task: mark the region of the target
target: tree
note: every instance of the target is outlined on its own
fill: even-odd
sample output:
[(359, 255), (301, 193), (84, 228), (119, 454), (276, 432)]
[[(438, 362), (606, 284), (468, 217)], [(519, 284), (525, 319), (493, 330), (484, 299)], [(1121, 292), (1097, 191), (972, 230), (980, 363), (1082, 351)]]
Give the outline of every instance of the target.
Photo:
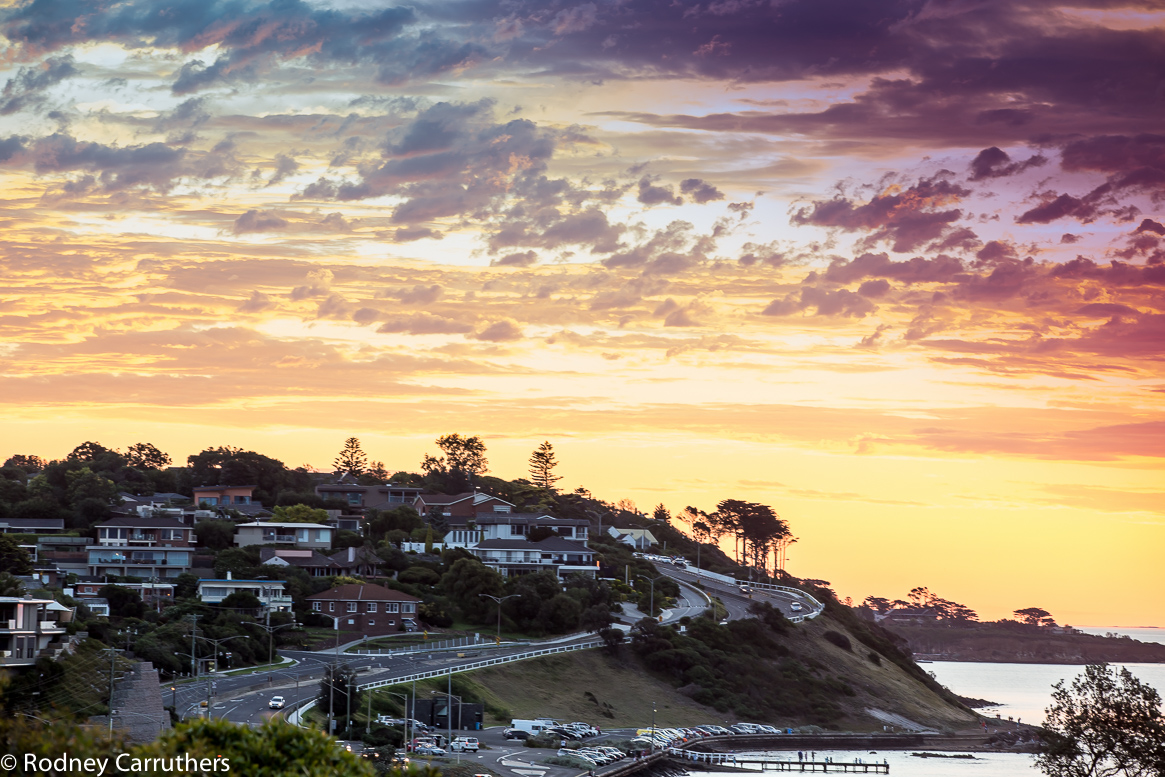
[(654, 509), (652, 516), (653, 519), (666, 523), (670, 521), (671, 517), (670, 513), (664, 504), (660, 502)]
[(3, 467), (13, 467), (21, 470), (27, 475), (42, 472), (47, 464), (44, 460), (37, 456), (33, 455), (15, 454), (4, 462)]
[(289, 506), (278, 506), (273, 509), (272, 521), (300, 523), (326, 523), (328, 518), (328, 512), (321, 508), (314, 508), (301, 504)]
[(68, 455), (66, 459), (80, 461), (93, 461), (103, 454), (116, 452), (96, 442), (87, 441), (76, 447)]
[(145, 606), (139, 594), (134, 590), (118, 585), (109, 584), (101, 587), (98, 592), (99, 597), (106, 599), (109, 605), (111, 616), (116, 617), (141, 618), (145, 611)]
[(239, 610), (251, 610), (256, 611), (262, 608), (262, 603), (258, 597), (253, 593), (249, 591), (236, 591), (223, 599), (221, 603), (221, 607)]
[(1014, 615), (1024, 624), (1032, 626), (1054, 626), (1055, 622), (1050, 613), (1042, 608), (1033, 607), (1013, 611)]
[(481, 594), (486, 594), (500, 597), (504, 592), (503, 578), (496, 572), (476, 559), (461, 558), (454, 563), (441, 579), (441, 586), (450, 599), (462, 612), (470, 623), (484, 624), (494, 622), (497, 604)]
[(27, 575), (33, 573), (33, 567), (28, 554), (14, 539), (6, 534), (0, 534), (0, 569), (15, 575)]
[(879, 613), (884, 613), (893, 608), (891, 602), (885, 598), (872, 596), (867, 596), (863, 603), (867, 607), (872, 610)]
[(529, 470), (533, 484), (540, 488), (551, 491), (555, 490), (555, 483), (563, 478), (552, 473), (557, 464), (552, 445), (549, 441), (545, 441), (533, 452), (529, 460)]
[(1111, 669), (1106, 665), (1088, 665), (1083, 675), (1074, 679), (1069, 689), (1063, 680), (1053, 686), (1052, 704), (1046, 711), (1047, 751), (1037, 757), (1037, 764), (1050, 777), (1159, 777), (1165, 773), (1165, 722), (1161, 710), (1161, 697), (1155, 689), (1139, 681), (1127, 668)]
[(428, 474), (444, 474), (456, 471), (466, 473), (470, 475), (488, 472), (488, 463), (485, 457), (485, 447), (480, 437), (476, 436), (466, 437), (455, 433), (438, 437), (435, 442), (444, 454), (441, 458), (426, 454), (422, 462), (422, 468)]
[(368, 458), (361, 448), (358, 438), (352, 437), (346, 440), (343, 448), (335, 460), (334, 465), (337, 470), (359, 476), (368, 469)]
[(232, 547), (236, 528), (236, 524), (232, 521), (222, 520), (204, 520), (195, 525), (194, 530), (199, 545), (215, 551), (220, 551)]
[(150, 443), (140, 442), (129, 447), (125, 455), (129, 466), (140, 469), (152, 469), (159, 470), (171, 464), (171, 458)]
[(8, 571), (0, 571), (0, 596), (19, 597), (24, 595), (25, 591), (22, 581)]

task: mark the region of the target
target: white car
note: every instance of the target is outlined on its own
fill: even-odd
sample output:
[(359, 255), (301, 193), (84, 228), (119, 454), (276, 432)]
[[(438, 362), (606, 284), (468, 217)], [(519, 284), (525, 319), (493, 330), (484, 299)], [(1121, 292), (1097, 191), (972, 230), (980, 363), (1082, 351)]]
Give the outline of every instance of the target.
[(270, 699), (268, 707), (276, 710), (283, 709), (285, 705), (285, 700), (283, 696), (276, 695)]
[(450, 745), (450, 750), (454, 752), (461, 752), (465, 751), (477, 753), (479, 749), (479, 740), (474, 737), (459, 737), (454, 739)]
[(795, 612), (798, 612), (802, 610), (802, 605), (797, 602), (792, 602), (790, 605), (790, 609)]

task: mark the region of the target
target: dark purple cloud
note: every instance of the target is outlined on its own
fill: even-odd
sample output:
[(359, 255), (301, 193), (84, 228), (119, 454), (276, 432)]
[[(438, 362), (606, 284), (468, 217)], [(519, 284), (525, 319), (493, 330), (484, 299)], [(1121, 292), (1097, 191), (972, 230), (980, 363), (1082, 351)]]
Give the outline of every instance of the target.
[(232, 231), (238, 235), (250, 233), (281, 231), (288, 228), (289, 222), (285, 219), (274, 214), (252, 209), (239, 216), (234, 222)]
[(862, 241), (863, 245), (871, 246), (886, 241), (898, 252), (912, 251), (943, 236), (963, 214), (959, 209), (937, 209), (958, 201), (971, 192), (943, 178), (923, 179), (903, 191), (890, 190), (862, 204), (841, 196), (830, 200), (816, 201), (810, 206), (796, 210), (790, 219), (793, 224), (838, 228), (846, 232), (863, 231), (868, 233)]
[(72, 55), (57, 57), (49, 57), (37, 65), (20, 68), (15, 76), (8, 80), (0, 94), (0, 115), (7, 115), (44, 105), (44, 92), (67, 78), (77, 74)]
[(867, 278), (882, 278), (893, 279), (903, 283), (950, 282), (964, 272), (963, 263), (956, 258), (940, 255), (932, 259), (917, 257), (898, 262), (891, 260), (886, 253), (875, 254), (865, 253), (850, 261), (834, 259), (824, 274), (824, 279), (832, 282), (846, 284)]

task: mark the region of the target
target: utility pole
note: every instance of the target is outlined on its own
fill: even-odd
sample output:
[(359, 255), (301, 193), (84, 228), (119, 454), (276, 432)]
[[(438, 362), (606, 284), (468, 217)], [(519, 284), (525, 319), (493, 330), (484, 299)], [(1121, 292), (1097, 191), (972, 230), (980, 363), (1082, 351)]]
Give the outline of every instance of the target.
[(520, 596), (520, 594), (515, 594), (499, 597), (483, 593), (478, 596), (495, 600), (497, 612), (497, 630), (495, 640), (495, 645), (500, 645), (500, 608), (502, 602), (509, 598)]
[(650, 611), (649, 613), (650, 617), (655, 618), (654, 611), (654, 582), (665, 577), (665, 575), (661, 575), (654, 578), (650, 578), (644, 575), (638, 575), (639, 578), (649, 580), (651, 585), (650, 592), (650, 602), (649, 607)]
[(451, 686), (452, 668), (450, 667), (448, 678), (447, 701), (447, 722), (448, 736), (447, 747), (451, 748), (453, 739), (452, 734), (452, 708), (453, 696), (451, 692)]
[(192, 671), (192, 677), (196, 682), (198, 675), (198, 669), (195, 648), (196, 642), (197, 620), (201, 616), (197, 614), (192, 614), (188, 617), (191, 619), (192, 626), (191, 647)]
[(113, 737), (113, 695), (116, 649), (110, 647), (108, 650), (111, 659), (109, 679), (109, 706), (108, 715), (109, 719), (108, 730), (108, 735), (110, 743), (112, 743)]

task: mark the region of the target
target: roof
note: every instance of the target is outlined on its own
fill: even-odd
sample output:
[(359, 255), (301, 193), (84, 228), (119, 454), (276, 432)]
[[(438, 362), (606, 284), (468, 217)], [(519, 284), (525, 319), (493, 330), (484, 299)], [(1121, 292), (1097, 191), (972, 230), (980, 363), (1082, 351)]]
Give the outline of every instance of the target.
[(238, 524), (237, 528), (254, 527), (285, 527), (304, 528), (327, 529), (332, 530), (335, 528), (328, 525), (312, 523), (296, 522), (262, 521), (264, 522), (255, 522)]
[(471, 499), (476, 504), (483, 502), (492, 500), (513, 506), (513, 503), (491, 495), (479, 492), (465, 492), (453, 495), (437, 494), (418, 494), (417, 499), (423, 500), (426, 504), (433, 505), (445, 505), (457, 503)]
[(589, 521), (582, 519), (559, 518), (543, 513), (499, 513), (483, 511), (479, 513), (476, 519), (478, 524), (506, 524), (510, 525), (535, 523), (553, 526), (557, 525), (566, 526), (580, 526), (589, 525)]
[(123, 502), (140, 502), (144, 504), (148, 504), (163, 501), (189, 501), (191, 498), (181, 494), (170, 492), (160, 492), (150, 495), (136, 495), (125, 492), (118, 492)]
[(265, 547), (260, 550), (260, 564), (267, 564), (279, 561), (290, 566), (303, 567), (334, 567), (339, 566), (329, 558), (315, 550), (298, 549), (294, 550)]
[(54, 528), (63, 530), (65, 521), (61, 518), (0, 518), (0, 527), (21, 528)]
[(624, 536), (630, 536), (634, 538), (639, 538), (650, 537), (654, 542), (655, 538), (651, 531), (646, 529), (630, 528), (624, 528), (610, 527), (609, 531), (612, 531)]
[(266, 579), (262, 580), (242, 579), (236, 579), (228, 578), (226, 579), (212, 578), (199, 579), (199, 585), (206, 583), (250, 583), (266, 585), (277, 585), (281, 586), (285, 585), (285, 581)]
[(127, 516), (125, 517), (118, 517), (97, 525), (99, 527), (124, 527), (184, 529), (189, 530), (191, 527), (173, 518), (164, 516), (156, 517)]
[[(351, 563), (360, 563), (381, 564), (385, 561), (369, 548), (361, 546), (357, 548), (349, 548), (343, 549), (331, 555), (330, 558), (337, 563), (343, 565)], [(353, 549), (355, 558), (349, 561), (349, 551)]]
[(417, 602), (421, 600), (403, 593), (374, 584), (347, 584), (307, 597), (310, 600), (347, 601), (404, 601)]
[(191, 489), (194, 491), (220, 490), (227, 489), (241, 489), (246, 488), (255, 489), (259, 486), (255, 484), (248, 484), (246, 485), (214, 485), (196, 486)]
[(558, 536), (554, 536), (543, 539), (534, 544), (544, 550), (551, 551), (563, 551), (587, 553), (594, 553), (595, 551), (579, 542)]

